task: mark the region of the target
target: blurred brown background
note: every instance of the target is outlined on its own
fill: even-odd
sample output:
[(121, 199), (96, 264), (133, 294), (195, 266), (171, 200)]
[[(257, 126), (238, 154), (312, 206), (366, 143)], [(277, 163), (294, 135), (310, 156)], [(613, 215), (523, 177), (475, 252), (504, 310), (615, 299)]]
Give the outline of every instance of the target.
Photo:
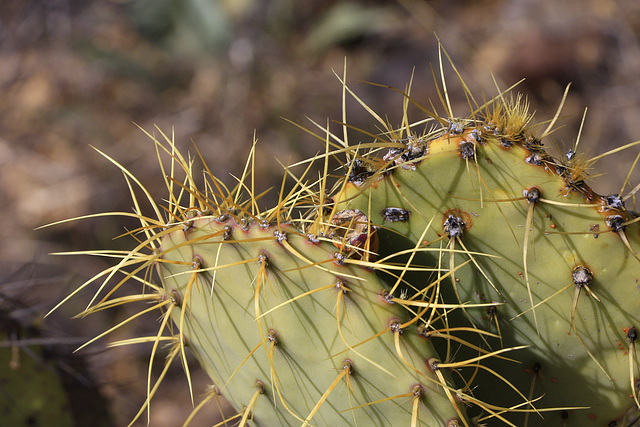
[[(103, 313), (81, 321), (68, 319), (86, 305), (88, 292), (43, 322), (40, 317), (74, 287), (110, 264), (105, 260), (86, 257), (50, 257), (48, 252), (127, 247), (127, 243), (110, 240), (136, 223), (103, 219), (83, 221), (34, 232), (36, 226), (70, 217), (104, 211), (131, 211), (131, 202), (122, 174), (89, 146), (95, 146), (127, 166), (160, 199), (164, 194), (153, 146), (135, 124), (151, 132), (154, 126), (174, 135), (181, 148), (194, 152), (190, 141), (196, 142), (213, 172), (225, 179), (242, 168), (255, 130), (258, 140), (258, 170), (263, 188), (280, 183), (281, 169), (275, 158), (285, 163), (315, 154), (321, 146), (280, 117), (306, 123), (307, 116), (320, 123), (341, 118), (340, 84), (331, 71), (341, 72), (346, 57), (350, 86), (380, 113), (397, 123), (402, 99), (395, 92), (359, 83), (359, 79), (403, 88), (415, 70), (412, 95), (423, 103), (436, 98), (430, 68), (438, 64), (437, 34), (469, 86), (478, 94), (496, 95), (491, 72), (503, 89), (525, 77), (518, 90), (528, 95), (538, 122), (552, 118), (567, 83), (573, 82), (554, 141), (565, 148), (573, 144), (584, 108), (590, 107), (580, 145), (592, 155), (640, 138), (640, 2), (624, 0), (343, 1), (243, 0), (1, 0), (0, 5), (0, 214), (0, 307), (4, 321), (15, 320), (22, 327), (35, 324), (41, 335), (58, 340), (50, 349), (54, 355), (70, 353), (81, 339), (97, 334), (128, 313)], [(114, 426), (126, 424), (144, 401), (149, 347), (144, 345), (104, 351), (105, 339), (80, 353), (89, 366), (85, 375), (96, 382)], [(186, 384), (178, 362), (153, 405), (152, 426), (180, 426), (191, 409)], [(603, 193), (618, 193), (637, 150), (599, 162), (597, 173), (607, 173), (595, 189)], [(453, 73), (448, 72), (448, 82), (456, 114), (467, 114), (466, 102)], [(156, 333), (153, 316), (110, 338)], [(366, 113), (351, 102), (350, 122), (371, 132), (376, 130)], [(193, 425), (208, 425), (217, 411), (212, 405)], [(206, 377), (196, 377), (196, 395), (205, 388)]]

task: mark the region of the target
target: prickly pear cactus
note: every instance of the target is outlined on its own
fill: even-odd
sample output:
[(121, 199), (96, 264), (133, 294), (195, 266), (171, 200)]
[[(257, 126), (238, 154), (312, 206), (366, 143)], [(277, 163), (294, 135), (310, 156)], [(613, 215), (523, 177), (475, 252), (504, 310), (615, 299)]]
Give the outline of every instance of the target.
[[(127, 342), (153, 342), (153, 355), (165, 340), (172, 345), (168, 360), (180, 359), (189, 379), (187, 352), (191, 351), (215, 384), (202, 404), (224, 395), (239, 412), (232, 420), (239, 425), (391, 425), (630, 426), (638, 424), (640, 372), (635, 345), (640, 324), (640, 257), (640, 230), (631, 205), (635, 191), (599, 196), (586, 184), (587, 170), (598, 159), (577, 154), (577, 142), (564, 158), (554, 158), (544, 150), (545, 139), (552, 129), (555, 119), (544, 130), (534, 125), (525, 100), (502, 92), (480, 107), (468, 93), (472, 112), (468, 117), (454, 118), (445, 96), (443, 115), (421, 108), (428, 116), (411, 123), (408, 111), (412, 98), (406, 93), (401, 127), (393, 128), (343, 84), (344, 89), (368, 110), (383, 134), (362, 133), (368, 140), (351, 143), (346, 123), (341, 137), (320, 126), (316, 136), (325, 146), (325, 153), (299, 165), (303, 170), (288, 187), (284, 179), (277, 206), (261, 211), (253, 177), (254, 150), (236, 187), (230, 190), (206, 168), (206, 182), (198, 187), (192, 171), (193, 160), (182, 157), (169, 137), (153, 138), (158, 152), (170, 158), (166, 215), (132, 174), (120, 166), (129, 183), (139, 185), (152, 208), (153, 216), (144, 215), (136, 190), (131, 190), (141, 228), (132, 232), (138, 245), (115, 266), (95, 277), (103, 281), (85, 314), (129, 302), (154, 303), (140, 313), (160, 309), (163, 313), (157, 335)], [(113, 293), (130, 282), (143, 283), (145, 292), (114, 298)], [(307, 178), (313, 162), (322, 162), (320, 180)], [(342, 176), (336, 177), (329, 159), (341, 156)], [(147, 407), (164, 374), (153, 386), (149, 377)]]

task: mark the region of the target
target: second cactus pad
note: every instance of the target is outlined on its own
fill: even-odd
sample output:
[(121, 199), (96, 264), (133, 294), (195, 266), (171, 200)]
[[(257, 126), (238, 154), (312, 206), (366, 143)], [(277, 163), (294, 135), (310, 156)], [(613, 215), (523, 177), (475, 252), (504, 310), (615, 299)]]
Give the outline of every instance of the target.
[[(426, 252), (421, 261), (456, 271), (442, 284), (441, 300), (459, 304), (496, 303), (487, 310), (464, 310), (463, 315), (449, 318), (449, 325), (493, 332), (500, 338), (476, 335), (472, 339), (480, 349), (496, 349), (529, 346), (507, 355), (520, 363), (509, 363), (494, 357), (457, 370), (454, 377), (461, 378), (460, 400), (476, 408), (473, 412), (490, 424), (497, 418), (518, 425), (568, 425), (577, 426), (630, 425), (626, 413), (638, 404), (639, 365), (636, 338), (640, 320), (640, 263), (636, 252), (640, 247), (640, 229), (633, 213), (627, 210), (620, 195), (599, 196), (585, 183), (588, 160), (571, 154), (561, 160), (552, 157), (543, 149), (543, 143), (527, 125), (526, 109), (519, 100), (501, 105), (498, 113), (486, 117), (443, 121), (446, 125), (420, 136), (407, 127), (402, 138), (392, 138), (402, 131), (387, 131), (389, 141), (373, 143), (370, 154), (357, 153), (354, 146), (345, 182), (332, 200), (341, 209), (359, 209), (366, 213), (388, 241), (396, 240), (410, 248), (439, 248), (439, 252)], [(435, 346), (449, 363), (474, 356), (470, 346), (453, 346)], [(387, 256), (387, 249), (381, 244), (380, 256)], [(556, 408), (549, 412), (537, 412), (543, 408)]]

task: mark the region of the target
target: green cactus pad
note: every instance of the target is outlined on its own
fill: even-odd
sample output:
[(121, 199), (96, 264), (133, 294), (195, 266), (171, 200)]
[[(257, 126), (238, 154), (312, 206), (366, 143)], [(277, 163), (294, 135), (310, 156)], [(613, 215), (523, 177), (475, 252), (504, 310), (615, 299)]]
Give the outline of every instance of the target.
[[(454, 273), (446, 285), (453, 293), (454, 303), (501, 303), (489, 312), (468, 311), (461, 324), (500, 333), (500, 339), (488, 338), (477, 345), (492, 349), (522, 345), (531, 346), (513, 355), (521, 365), (506, 364), (494, 358), (485, 363), (536, 403), (519, 408), (585, 407), (589, 409), (563, 409), (550, 414), (512, 414), (503, 416), (517, 425), (607, 425), (613, 421), (625, 426), (624, 413), (635, 405), (632, 389), (639, 371), (634, 339), (627, 333), (640, 325), (640, 264), (635, 251), (640, 247), (640, 231), (634, 214), (626, 210), (620, 196), (598, 196), (584, 182), (585, 159), (561, 161), (551, 158), (529, 129), (507, 132), (508, 123), (468, 119), (422, 136), (411, 132), (401, 147), (386, 148), (383, 165), (364, 180), (346, 177), (347, 182), (333, 200), (340, 209), (362, 209), (391, 238), (399, 234), (420, 247), (456, 248), (468, 252), (429, 261), (451, 269), (465, 261), (472, 261)], [(475, 398), (502, 408), (523, 404), (521, 396), (487, 370), (460, 369), (465, 383), (463, 400), (473, 404)], [(380, 164), (379, 156), (357, 155), (362, 164)], [(401, 221), (390, 220), (386, 212), (392, 208), (406, 213)], [(516, 115), (522, 105), (505, 105), (503, 116)], [(451, 359), (466, 357), (465, 347)], [(476, 404), (487, 415), (491, 406)], [(496, 255), (479, 257), (472, 252)], [(381, 257), (387, 255), (384, 247), (380, 246)], [(410, 156), (420, 146), (419, 156)], [(391, 144), (379, 142), (381, 148)]]
[(385, 285), (372, 271), (342, 263), (334, 245), (305, 237), (291, 224), (271, 225), (241, 222), (227, 215), (219, 220), (210, 216), (192, 218), (187, 230), (179, 229), (163, 237), (159, 265), (165, 291), (177, 299), (179, 308), (172, 312), (175, 325), (180, 325), (184, 340), (224, 396), (258, 425), (292, 425), (309, 423), (316, 425), (411, 425), (412, 416), (423, 425), (443, 426), (461, 416), (451, 393), (452, 384), (429, 370), (426, 360), (437, 357), (430, 342), (416, 333), (417, 326), (405, 310), (384, 300)]

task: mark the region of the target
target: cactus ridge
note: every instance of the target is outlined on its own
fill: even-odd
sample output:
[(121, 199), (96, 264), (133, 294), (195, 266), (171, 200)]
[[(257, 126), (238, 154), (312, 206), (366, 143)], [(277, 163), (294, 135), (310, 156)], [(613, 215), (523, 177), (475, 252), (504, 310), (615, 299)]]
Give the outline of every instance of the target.
[[(406, 425), (451, 426), (501, 425), (632, 426), (638, 422), (640, 371), (635, 345), (639, 319), (640, 290), (638, 286), (640, 234), (635, 207), (635, 188), (620, 197), (629, 182), (617, 193), (600, 197), (587, 184), (588, 172), (602, 155), (590, 159), (578, 152), (578, 140), (563, 159), (547, 154), (542, 143), (552, 133), (561, 108), (551, 121), (536, 126), (525, 98), (503, 90), (490, 100), (479, 104), (463, 82), (471, 113), (462, 118), (454, 116), (442, 71), (439, 91), (444, 115), (419, 105), (405, 88), (401, 126), (393, 127), (346, 86), (346, 72), (341, 78), (343, 97), (352, 96), (383, 130), (377, 134), (349, 127), (343, 113), (342, 136), (312, 121), (315, 131), (296, 124), (323, 144), (324, 153), (286, 168), (275, 208), (260, 209), (261, 194), (255, 187), (255, 143), (235, 187), (227, 187), (199, 158), (184, 157), (168, 135), (152, 136), (169, 195), (164, 206), (158, 205), (134, 175), (112, 158), (101, 153), (123, 171), (134, 202), (134, 211), (109, 214), (138, 217), (141, 227), (126, 233), (137, 241), (131, 252), (95, 251), (87, 254), (118, 258), (119, 262), (81, 285), (60, 304), (95, 283), (98, 289), (82, 316), (132, 302), (151, 305), (88, 342), (85, 346), (151, 310), (163, 312), (156, 335), (117, 342), (111, 345), (152, 343), (146, 401), (132, 423), (145, 413), (171, 362), (181, 360), (191, 390), (189, 350), (214, 383), (186, 422), (205, 404), (223, 395), (239, 413), (225, 422), (247, 425)], [(168, 360), (155, 383), (152, 363), (163, 342), (169, 346)], [(412, 104), (424, 115), (416, 122), (408, 118)], [(204, 164), (204, 181), (193, 174), (196, 161)], [(129, 296), (113, 296), (117, 289), (134, 284)], [(339, 176), (329, 172), (335, 158), (340, 159)], [(355, 130), (369, 141), (351, 143)], [(309, 178), (317, 163), (322, 172), (319, 179)]]

